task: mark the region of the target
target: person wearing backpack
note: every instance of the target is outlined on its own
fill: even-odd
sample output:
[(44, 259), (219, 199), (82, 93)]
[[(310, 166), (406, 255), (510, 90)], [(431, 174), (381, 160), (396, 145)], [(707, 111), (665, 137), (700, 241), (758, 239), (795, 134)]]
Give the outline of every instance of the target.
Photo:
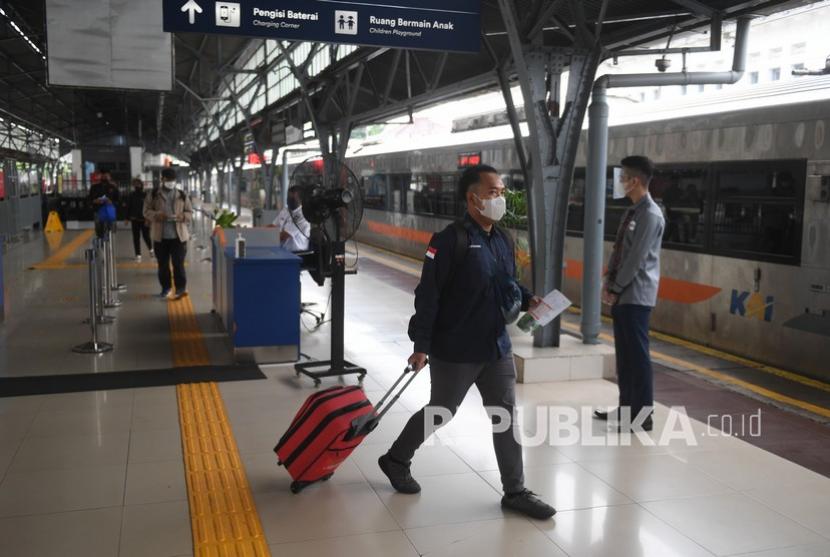
[(93, 218), (95, 226), (95, 233), (98, 238), (103, 238), (109, 230), (116, 231), (117, 210), (120, 200), (120, 193), (118, 187), (112, 180), (110, 172), (102, 172), (100, 180), (91, 186), (88, 195), (88, 200), (93, 210)]
[[(506, 232), (495, 225), (506, 213), (505, 187), (496, 169), (484, 164), (465, 169), (459, 181), (458, 194), (467, 207), (463, 219), (434, 234), (426, 252), (420, 281), (415, 291), (415, 313), (409, 324), (409, 335), (415, 349), (408, 362), (416, 372), (430, 362), (431, 396), (427, 405), (412, 416), (388, 452), (379, 458), (378, 464), (396, 490), (403, 493), (419, 493), (420, 486), (410, 473), (410, 463), (417, 449), (440, 425), (440, 414), (454, 415), (473, 383), (478, 388), (486, 408), (499, 408), (504, 415), (514, 416), (516, 373), (506, 324), (516, 320), (520, 311), (537, 306), (542, 301), (515, 281), (516, 267), (512, 242)], [(548, 519), (557, 512), (524, 486), (522, 453), (517, 424), (511, 421), (508, 427), (493, 432), (493, 441), (501, 476), (503, 491), (502, 506), (537, 519)], [(432, 423), (426, 423), (428, 413), (434, 417)]]
[(192, 205), (190, 199), (177, 184), (175, 169), (165, 167), (162, 171), (162, 186), (145, 197), (143, 214), (146, 221), (150, 222), (150, 234), (153, 244), (158, 266), (158, 276), (162, 291), (160, 295), (163, 299), (168, 297), (172, 288), (170, 268), (172, 262), (176, 291), (173, 299), (179, 299), (187, 295), (187, 280), (184, 264), (187, 251), (187, 243), (190, 237), (189, 226), (192, 221)]

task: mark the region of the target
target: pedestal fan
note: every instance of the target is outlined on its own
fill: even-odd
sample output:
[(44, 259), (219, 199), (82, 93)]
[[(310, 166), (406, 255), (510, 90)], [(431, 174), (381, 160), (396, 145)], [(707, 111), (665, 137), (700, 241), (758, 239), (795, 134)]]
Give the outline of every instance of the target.
[(292, 217), (300, 230), (305, 229), (298, 220), (303, 217), (310, 225), (310, 248), (313, 252), (306, 260), (305, 265), (316, 282), (322, 285), (327, 277), (331, 279), (331, 305), (332, 309), (331, 326), (331, 360), (303, 362), (295, 365), (295, 370), (298, 376), (302, 374), (312, 378), (316, 386), (321, 383), (321, 378), (354, 374), (358, 374), (361, 383), (367, 370), (345, 360), (344, 349), (345, 275), (357, 273), (347, 270), (345, 262), (345, 245), (359, 229), (363, 213), (363, 193), (358, 179), (348, 167), (334, 156), (312, 157), (298, 166), (292, 174), (291, 185), (300, 189), (301, 211), (292, 211)]

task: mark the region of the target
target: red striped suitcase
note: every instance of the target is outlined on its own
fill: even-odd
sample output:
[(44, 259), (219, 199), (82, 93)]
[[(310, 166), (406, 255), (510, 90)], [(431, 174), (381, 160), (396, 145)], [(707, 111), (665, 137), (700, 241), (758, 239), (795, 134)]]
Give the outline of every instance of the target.
[(297, 493), (312, 483), (329, 479), (338, 467), (377, 425), (382, 417), (396, 401), (418, 374), (413, 374), (396, 395), (384, 406), (385, 402), (412, 369), (408, 366), (392, 387), (378, 403), (376, 408), (366, 397), (361, 386), (337, 386), (312, 394), (304, 403), (275, 448), (279, 465), (285, 466), (292, 478), (291, 491)]

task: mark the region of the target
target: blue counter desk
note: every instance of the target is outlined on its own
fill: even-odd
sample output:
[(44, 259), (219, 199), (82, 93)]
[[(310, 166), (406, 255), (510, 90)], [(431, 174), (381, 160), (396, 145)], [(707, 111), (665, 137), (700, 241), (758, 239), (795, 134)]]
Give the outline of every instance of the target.
[(281, 247), (248, 247), (246, 258), (235, 258), (233, 247), (220, 248), (215, 240), (213, 252), (213, 283), (214, 307), (230, 336), (237, 361), (254, 361), (258, 363), (292, 362), (299, 359), (300, 341), (300, 258)]

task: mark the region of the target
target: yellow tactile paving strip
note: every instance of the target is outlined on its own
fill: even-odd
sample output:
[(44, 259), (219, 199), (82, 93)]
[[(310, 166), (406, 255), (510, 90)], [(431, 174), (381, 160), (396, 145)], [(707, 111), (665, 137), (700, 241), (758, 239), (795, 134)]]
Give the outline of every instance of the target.
[[(177, 385), (180, 424), (195, 557), (269, 557), (270, 553), (238, 449), (220, 392), (216, 383)], [(168, 310), (174, 367), (209, 365), (210, 359), (189, 296), (180, 300), (168, 302)]]
[[(61, 247), (40, 263), (34, 265), (32, 268), (37, 270), (56, 269), (65, 268), (65, 261), (70, 257), (82, 246), (88, 243), (94, 232), (93, 230), (86, 230)], [(85, 268), (85, 265), (80, 266)]]
[(168, 314), (170, 329), (173, 367), (202, 366), (210, 365), (210, 357), (200, 329), (197, 322), (195, 312), (190, 297), (187, 296), (178, 300), (169, 300), (168, 305)]

